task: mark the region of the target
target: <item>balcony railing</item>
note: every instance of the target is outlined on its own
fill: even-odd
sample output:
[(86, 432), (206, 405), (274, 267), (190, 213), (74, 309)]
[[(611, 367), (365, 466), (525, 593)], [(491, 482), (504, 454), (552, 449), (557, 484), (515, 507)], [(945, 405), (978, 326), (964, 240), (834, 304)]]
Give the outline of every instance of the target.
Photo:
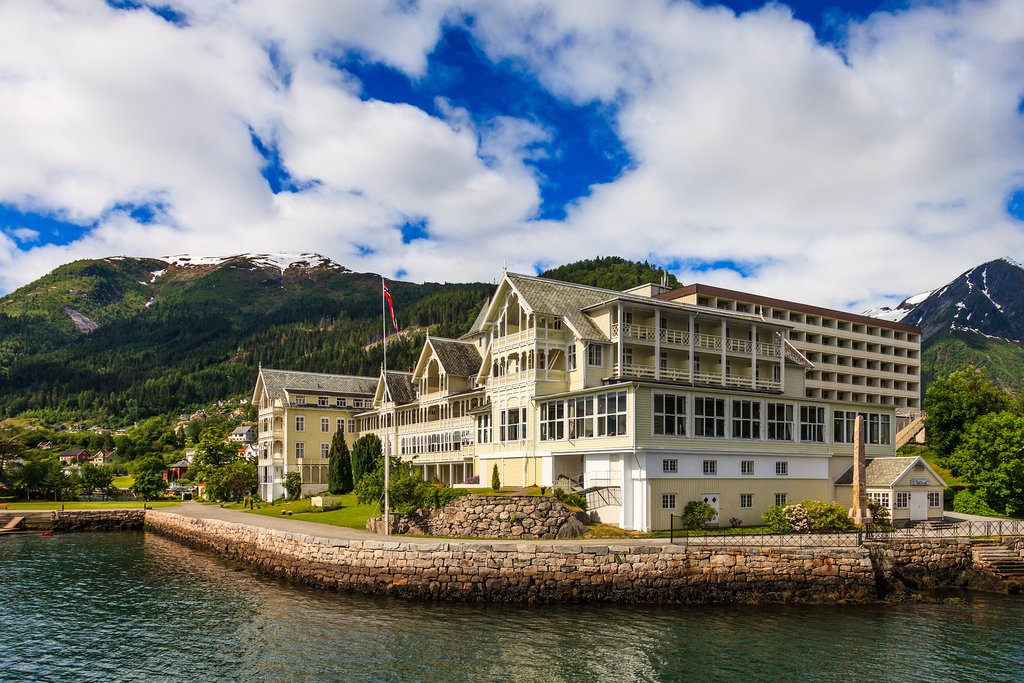
[(763, 390), (764, 391), (780, 391), (782, 386), (780, 381), (736, 375), (725, 375), (723, 383), (723, 374), (697, 371), (693, 373), (692, 381), (688, 369), (664, 368), (658, 373), (653, 365), (630, 363), (625, 363), (621, 365), (615, 363), (614, 368), (615, 376), (631, 378), (674, 381), (693, 384), (724, 385), (728, 387)]
[(545, 381), (556, 382), (566, 382), (568, 378), (566, 371), (558, 370), (530, 369), (519, 372), (510, 372), (504, 375), (492, 376), (489, 380), (491, 388), (511, 385), (526, 382), (541, 382)]
[[(618, 337), (621, 328), (623, 338), (632, 340), (651, 341), (658, 339), (665, 344), (688, 347), (692, 338), (689, 331), (662, 328), (632, 323), (623, 324), (613, 323), (611, 327), (612, 337)], [(745, 339), (700, 333), (695, 333), (693, 337), (693, 345), (696, 349), (716, 351), (720, 351), (724, 349), (728, 352), (750, 354), (755, 347), (755, 342)], [(757, 341), (756, 345), (757, 355), (764, 357), (780, 358), (782, 354), (781, 344)]]

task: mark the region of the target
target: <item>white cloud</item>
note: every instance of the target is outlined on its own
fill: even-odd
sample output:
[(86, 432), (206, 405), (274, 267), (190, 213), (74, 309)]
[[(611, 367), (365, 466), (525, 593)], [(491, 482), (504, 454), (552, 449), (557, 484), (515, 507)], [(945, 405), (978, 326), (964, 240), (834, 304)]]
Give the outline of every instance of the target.
[[(72, 258), (123, 254), (319, 251), (352, 268), (433, 280), (493, 280), (503, 262), (518, 271), (600, 254), (683, 262), (680, 277), (835, 306), (875, 304), (887, 294), (908, 294), (937, 286), (976, 263), (1006, 254), (1023, 259), (1024, 229), (1004, 211), (1007, 194), (1024, 180), (1024, 121), (1016, 108), (1024, 88), (1024, 5), (1013, 0), (916, 7), (851, 25), (841, 52), (817, 43), (812, 30), (779, 5), (743, 14), (681, 2), (362, 2), (247, 0), (176, 0), (171, 6), (188, 16), (178, 27), (147, 11), (115, 11), (99, 1), (37, 0), (0, 4), (0, 99), (18, 106), (0, 108), (0, 201), (97, 226), (69, 245), (21, 244), (0, 235), (0, 288), (10, 289)], [(491, 57), (521, 65), (557, 96), (580, 105), (599, 101), (616, 113), (613, 123), (632, 159), (630, 169), (573, 204), (565, 221), (538, 221), (539, 180), (527, 161), (559, 132), (537, 122), (498, 116), (484, 123), (441, 100), (436, 117), (412, 106), (363, 99), (360, 84), (332, 64), (354, 52), (420, 78), (445, 24), (468, 15), (467, 25)], [(286, 168), (305, 189), (273, 195), (260, 173), (264, 162), (251, 145), (250, 130), (277, 149)], [(140, 224), (115, 206), (150, 201), (165, 207), (152, 224)], [(697, 261), (739, 261), (756, 269), (746, 280), (729, 269), (688, 270)], [(429, 239), (403, 244), (399, 227), (407, 220), (426, 220)]]

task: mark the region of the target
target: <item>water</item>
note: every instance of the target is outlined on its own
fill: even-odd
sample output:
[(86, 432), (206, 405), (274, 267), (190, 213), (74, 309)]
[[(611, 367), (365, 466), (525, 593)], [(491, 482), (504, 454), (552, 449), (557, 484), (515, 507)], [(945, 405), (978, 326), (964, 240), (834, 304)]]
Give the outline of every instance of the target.
[(316, 591), (270, 579), (160, 537), (136, 532), (0, 537), (0, 681), (647, 681), (764, 680), (835, 681), (1009, 681), (1024, 678), (1024, 598), (974, 594), (968, 604), (915, 604), (887, 606), (791, 607), (644, 607), (593, 605), (518, 607), (407, 602)]

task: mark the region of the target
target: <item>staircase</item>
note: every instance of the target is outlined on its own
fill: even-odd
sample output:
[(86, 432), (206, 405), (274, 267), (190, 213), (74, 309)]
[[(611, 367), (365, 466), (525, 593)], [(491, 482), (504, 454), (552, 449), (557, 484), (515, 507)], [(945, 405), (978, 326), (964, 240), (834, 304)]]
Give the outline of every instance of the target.
[(991, 568), (993, 572), (1004, 579), (1024, 580), (1024, 561), (1018, 553), (1003, 545), (993, 542), (980, 544), (976, 542), (972, 546), (972, 553), (974, 562), (985, 565)]
[(899, 430), (896, 436), (896, 449), (898, 449), (907, 443), (917, 435), (925, 426), (925, 417), (923, 413)]
[(15, 532), (24, 520), (24, 516), (16, 516), (7, 520), (4, 526), (0, 527), (0, 534)]

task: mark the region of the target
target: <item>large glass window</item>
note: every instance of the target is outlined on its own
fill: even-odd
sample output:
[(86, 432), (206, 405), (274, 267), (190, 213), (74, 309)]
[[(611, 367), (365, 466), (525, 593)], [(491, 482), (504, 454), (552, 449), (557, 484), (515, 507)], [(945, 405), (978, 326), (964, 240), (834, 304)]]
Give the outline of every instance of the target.
[(526, 439), (525, 418), (526, 408), (512, 408), (500, 412), (501, 416), (500, 435), (501, 441), (516, 441)]
[(686, 436), (686, 411), (687, 397), (683, 395), (665, 394), (655, 393), (653, 397), (653, 412), (654, 434), (660, 435)]
[(697, 396), (694, 400), (694, 426), (695, 436), (725, 438), (725, 403), (724, 399)]
[(618, 391), (605, 394), (598, 394), (597, 399), (597, 436), (617, 436), (626, 434), (627, 417), (626, 410), (627, 400), (625, 391)]
[(593, 417), (594, 413), (594, 397), (581, 397), (567, 400), (569, 427), (569, 439), (594, 437)]
[(304, 416), (296, 416), (295, 421), (295, 431), (304, 431)]
[(602, 345), (595, 343), (589, 343), (587, 349), (587, 362), (589, 366), (595, 367), (599, 367), (603, 366), (603, 349)]
[(477, 443), (491, 443), (492, 435), (492, 421), (490, 412), (477, 416)]
[(304, 442), (295, 442), (295, 455), (296, 459), (300, 459), (304, 458)]
[(794, 408), (792, 404), (778, 403), (767, 403), (767, 437), (769, 440), (792, 441), (794, 437), (793, 423), (794, 413)]
[(821, 406), (801, 406), (800, 411), (801, 421), (800, 430), (800, 437), (802, 442), (808, 442), (823, 443), (825, 440), (824, 432), (825, 420), (825, 409)]
[(557, 440), (565, 439), (565, 402), (561, 400), (545, 402), (540, 405), (541, 424), (540, 425), (540, 438), (542, 441)]
[(759, 401), (732, 400), (732, 438), (759, 439), (761, 435), (761, 405)]
[(330, 432), (330, 418), (326, 417), (321, 417), (321, 432)]

